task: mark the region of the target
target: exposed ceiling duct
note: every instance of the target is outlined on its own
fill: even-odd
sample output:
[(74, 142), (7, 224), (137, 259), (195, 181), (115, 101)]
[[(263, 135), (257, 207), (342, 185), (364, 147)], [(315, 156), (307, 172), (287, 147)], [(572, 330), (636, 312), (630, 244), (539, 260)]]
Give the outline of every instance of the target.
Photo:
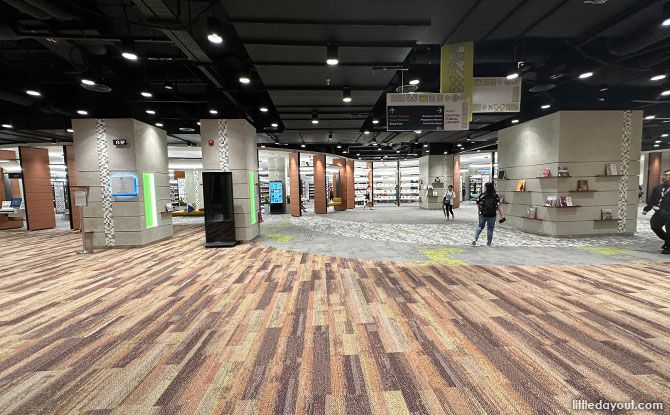
[(21, 96), (10, 92), (0, 90), (0, 100), (11, 102), (20, 105), (25, 106), (29, 106), (34, 102), (28, 97)]
[(3, 0), (3, 1), (25, 14), (41, 20), (57, 19), (58, 20), (74, 20), (78, 18), (59, 6), (48, 0)]
[(670, 30), (661, 30), (656, 26), (652, 26), (639, 32), (631, 34), (623, 39), (613, 39), (607, 43), (607, 48), (610, 53), (617, 56), (626, 56), (640, 51), (645, 48), (652, 46), (660, 42), (664, 41), (670, 37)]

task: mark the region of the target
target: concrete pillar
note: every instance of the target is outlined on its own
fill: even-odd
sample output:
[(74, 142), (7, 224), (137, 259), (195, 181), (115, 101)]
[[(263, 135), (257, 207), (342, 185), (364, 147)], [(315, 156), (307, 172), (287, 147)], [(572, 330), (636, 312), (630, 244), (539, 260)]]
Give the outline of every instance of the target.
[(460, 206), (462, 196), (462, 192), (460, 180), (460, 156), (453, 156), (453, 180), (454, 192), (456, 193), (456, 197), (454, 201), (454, 208), (459, 208)]
[[(426, 209), (442, 209), (442, 199), (446, 190), (448, 185), (453, 183), (454, 173), (454, 155), (428, 155), (420, 158), (419, 163), (419, 168), (421, 183), (420, 196), (421, 194), (421, 208)], [(433, 191), (439, 192), (435, 197)], [(439, 179), (439, 183), (435, 182)], [(429, 187), (433, 187), (432, 191)]]
[(258, 217), (260, 210), (257, 145), (256, 129), (244, 119), (201, 119), (201, 139), (203, 171), (211, 172), (232, 171), (233, 187), (233, 200), (235, 216), (235, 231), (237, 240), (243, 242), (252, 241), (260, 232)]
[(314, 211), (318, 214), (323, 214), (327, 213), (327, 206), (326, 181), (326, 159), (324, 154), (318, 154), (313, 156), (314, 174)]
[(202, 170), (198, 169), (192, 169), (184, 171), (184, 182), (185, 196), (184, 201), (188, 204), (193, 206), (197, 210), (203, 208), (204, 206), (202, 183)]
[(354, 160), (346, 160), (346, 191), (347, 205), (347, 209), (355, 209), (355, 186), (354, 173), (355, 175), (354, 166)]
[[(166, 131), (133, 119), (73, 119), (72, 123), (74, 131), (74, 144), (78, 186), (89, 186), (89, 205), (84, 208), (84, 232), (92, 232), (92, 247), (127, 247), (140, 246), (173, 236), (171, 213), (166, 210), (166, 203), (170, 203), (170, 197)], [(113, 139), (124, 139), (126, 144), (114, 144)]]
[(290, 189), (289, 193), (291, 198), (290, 211), (291, 216), (297, 217), (301, 216), (300, 201), (300, 174), (299, 170), (300, 164), (300, 157), (298, 152), (289, 153), (289, 169)]

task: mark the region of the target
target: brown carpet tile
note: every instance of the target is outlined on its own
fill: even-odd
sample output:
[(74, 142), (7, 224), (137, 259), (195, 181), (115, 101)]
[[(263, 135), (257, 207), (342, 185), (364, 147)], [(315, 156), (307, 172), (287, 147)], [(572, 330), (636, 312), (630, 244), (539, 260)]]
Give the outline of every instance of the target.
[(257, 413), (410, 414), (554, 414), (571, 413), (572, 399), (670, 401), (670, 268), (668, 263), (604, 266), (508, 267), (462, 266), (353, 260), (283, 251), (257, 243), (227, 249), (203, 249), (203, 227), (176, 227), (173, 239), (144, 248), (100, 251), (87, 257), (73, 254), (81, 243), (78, 234), (3, 232), (0, 241), (0, 411), (15, 414), (115, 413), (134, 414)]

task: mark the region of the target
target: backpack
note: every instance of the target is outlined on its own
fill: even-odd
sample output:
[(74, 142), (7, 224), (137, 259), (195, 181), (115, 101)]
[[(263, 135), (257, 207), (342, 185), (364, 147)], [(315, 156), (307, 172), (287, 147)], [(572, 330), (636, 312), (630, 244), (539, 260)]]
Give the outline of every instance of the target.
[(492, 194), (487, 194), (482, 197), (480, 203), (480, 214), (485, 217), (492, 217), (496, 216), (497, 200), (496, 193)]

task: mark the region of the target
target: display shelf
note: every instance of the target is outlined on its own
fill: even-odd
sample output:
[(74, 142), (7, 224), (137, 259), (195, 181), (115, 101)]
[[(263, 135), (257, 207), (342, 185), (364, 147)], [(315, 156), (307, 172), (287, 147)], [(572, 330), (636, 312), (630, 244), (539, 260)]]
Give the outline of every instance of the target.
[(592, 220), (595, 222), (617, 222), (620, 220), (616, 218), (612, 218), (614, 219), (598, 219)]
[(553, 206), (543, 205), (543, 207), (557, 209), (573, 208), (577, 208), (582, 207), (581, 205), (563, 206)]
[(600, 192), (597, 190), (570, 190), (566, 192), (569, 193), (589, 193)]
[(623, 175), (596, 175), (595, 177), (597, 178), (608, 177), (608, 178), (611, 177), (623, 177)]
[(570, 178), (574, 177), (569, 175), (567, 176), (542, 176), (534, 177), (537, 179), (545, 179), (562, 178)]

